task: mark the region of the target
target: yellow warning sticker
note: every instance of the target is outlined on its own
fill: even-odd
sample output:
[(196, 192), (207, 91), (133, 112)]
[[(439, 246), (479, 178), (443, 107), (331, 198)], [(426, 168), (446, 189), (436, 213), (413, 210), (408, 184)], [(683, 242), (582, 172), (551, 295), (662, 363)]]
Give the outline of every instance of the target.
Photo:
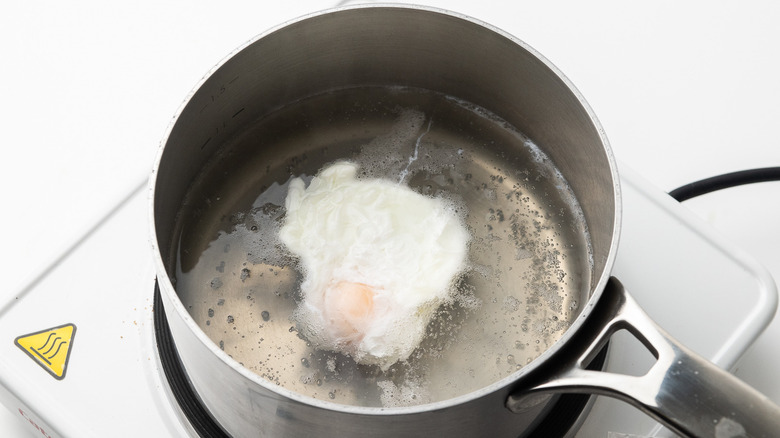
[(73, 323), (63, 325), (20, 336), (15, 339), (15, 344), (56, 379), (60, 380), (64, 378), (72, 349), (73, 342), (75, 335), (76, 327)]

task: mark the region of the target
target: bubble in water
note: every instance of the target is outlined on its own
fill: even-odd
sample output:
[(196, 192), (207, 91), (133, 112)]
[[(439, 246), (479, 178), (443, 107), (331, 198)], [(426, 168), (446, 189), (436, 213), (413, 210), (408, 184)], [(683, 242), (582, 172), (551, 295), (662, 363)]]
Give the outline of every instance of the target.
[(530, 251), (524, 248), (518, 248), (515, 255), (515, 260), (519, 260), (528, 259), (532, 257), (533, 255)]
[(518, 299), (512, 296), (507, 296), (504, 300), (503, 305), (504, 303), (504, 310), (508, 312), (514, 312), (518, 310), (521, 303)]
[(382, 390), (380, 395), (382, 406), (387, 407), (407, 406), (413, 404), (420, 403), (424, 403), (430, 399), (430, 396), (424, 385), (415, 379), (406, 379), (402, 384), (396, 384), (389, 380), (376, 381), (377, 386)]
[(227, 318), (227, 323), (231, 324), (234, 323), (234, 317), (232, 315), (228, 315)]

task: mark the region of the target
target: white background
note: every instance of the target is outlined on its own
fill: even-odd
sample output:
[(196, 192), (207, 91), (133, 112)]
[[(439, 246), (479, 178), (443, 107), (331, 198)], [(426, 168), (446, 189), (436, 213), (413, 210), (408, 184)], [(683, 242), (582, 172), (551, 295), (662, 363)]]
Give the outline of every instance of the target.
[[(19, 2), (0, 5), (0, 170), (2, 249), (0, 260), (0, 303), (12, 298), (119, 201), (145, 180), (168, 122), (190, 89), (215, 63), (256, 34), (287, 19), (335, 5), (334, 1), (309, 0), (275, 4), (249, 1), (197, 2)], [(609, 136), (617, 158), (666, 192), (687, 182), (730, 171), (780, 165), (780, 3), (769, 1), (731, 2), (646, 2), (596, 1), (505, 2), (496, 0), (468, 1), (429, 1), (424, 2), (475, 16), (510, 32), (540, 51), (569, 77), (590, 103)], [(684, 204), (767, 267), (776, 279), (780, 279), (780, 183), (763, 183), (705, 196)], [(742, 361), (736, 374), (780, 404), (780, 321), (775, 321)], [(29, 429), (15, 414), (0, 408), (0, 436), (27, 436)], [(705, 300), (691, 313), (706, 314)], [(84, 280), (89, 282), (91, 270), (84, 266)], [(120, 247), (106, 257), (122, 256)], [(740, 300), (740, 290), (734, 290), (734, 300)]]

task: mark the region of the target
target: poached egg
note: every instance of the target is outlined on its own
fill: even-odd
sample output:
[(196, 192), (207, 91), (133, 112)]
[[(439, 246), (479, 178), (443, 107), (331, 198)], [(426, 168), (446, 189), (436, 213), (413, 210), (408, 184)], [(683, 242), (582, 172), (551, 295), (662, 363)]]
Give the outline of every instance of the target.
[(470, 236), (452, 204), (444, 199), (424, 196), (401, 184), (381, 179), (357, 179), (358, 166), (350, 162), (336, 162), (322, 169), (307, 186), (301, 178), (295, 178), (290, 183), (285, 203), (286, 213), (279, 237), (289, 251), (298, 257), (303, 276), (300, 301), (293, 315), (299, 330), (316, 348), (348, 354), (358, 363), (376, 365), (385, 370), (398, 361), (406, 361), (423, 339), (427, 326), (438, 307), (452, 297), (455, 279), (464, 270)]

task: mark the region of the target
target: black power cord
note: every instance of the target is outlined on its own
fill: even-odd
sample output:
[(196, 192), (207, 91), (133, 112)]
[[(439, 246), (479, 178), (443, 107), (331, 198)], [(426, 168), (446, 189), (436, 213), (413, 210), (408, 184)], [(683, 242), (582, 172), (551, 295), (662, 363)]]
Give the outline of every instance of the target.
[(720, 175), (687, 184), (670, 191), (669, 195), (680, 202), (705, 194), (727, 188), (753, 183), (775, 181), (780, 181), (780, 167), (767, 167), (734, 172)]

